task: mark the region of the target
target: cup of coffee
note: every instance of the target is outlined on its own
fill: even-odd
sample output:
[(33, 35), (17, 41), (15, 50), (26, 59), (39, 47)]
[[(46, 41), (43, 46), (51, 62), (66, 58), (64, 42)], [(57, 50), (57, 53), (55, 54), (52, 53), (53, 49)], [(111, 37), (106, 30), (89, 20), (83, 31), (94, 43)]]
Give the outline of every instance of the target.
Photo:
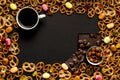
[(39, 21), (39, 19), (41, 19), (47, 16), (44, 14), (40, 14), (39, 16), (37, 12), (34, 8), (30, 7), (25, 7), (21, 9), (20, 9), (17, 14), (16, 19), (17, 22), (20, 27), (25, 30), (30, 30), (34, 28), (38, 25)]

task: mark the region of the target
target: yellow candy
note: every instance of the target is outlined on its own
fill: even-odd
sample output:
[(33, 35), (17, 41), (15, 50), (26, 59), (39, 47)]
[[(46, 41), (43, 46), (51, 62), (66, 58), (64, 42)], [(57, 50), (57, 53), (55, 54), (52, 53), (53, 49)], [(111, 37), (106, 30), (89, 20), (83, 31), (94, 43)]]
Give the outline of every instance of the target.
[(120, 48), (120, 44), (119, 42), (116, 46), (116, 48)]
[(66, 8), (70, 9), (74, 6), (69, 2), (66, 2), (65, 4)]
[(48, 79), (50, 76), (50, 74), (46, 72), (44, 73), (42, 74), (44, 75), (42, 75), (44, 79)]
[(17, 10), (17, 5), (13, 3), (12, 4), (11, 2), (10, 7), (12, 10)]
[(37, 75), (37, 71), (34, 71), (32, 75), (33, 77)]

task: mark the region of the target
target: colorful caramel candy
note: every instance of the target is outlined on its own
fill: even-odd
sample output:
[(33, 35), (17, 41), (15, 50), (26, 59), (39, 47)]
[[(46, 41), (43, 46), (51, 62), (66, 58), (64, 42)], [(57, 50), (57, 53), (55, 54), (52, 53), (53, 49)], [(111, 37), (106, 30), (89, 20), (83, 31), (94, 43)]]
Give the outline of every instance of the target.
[(102, 76), (100, 75), (96, 75), (95, 79), (96, 77), (96, 80), (102, 80)]
[(109, 23), (108, 25), (107, 23), (107, 28), (110, 29), (114, 27), (114, 23)]
[(10, 26), (6, 28), (6, 33), (9, 33), (13, 31), (13, 28)]
[(104, 19), (105, 15), (106, 14), (102, 13), (97, 17), (100, 19)]
[(74, 6), (69, 2), (66, 2), (65, 4), (66, 8), (70, 9)]
[(62, 63), (62, 67), (64, 70), (68, 70), (68, 67), (66, 63)]
[(42, 7), (43, 10), (46, 11), (48, 10), (48, 5), (47, 4), (43, 4)]
[(110, 47), (111, 51), (115, 52), (116, 50), (117, 52), (117, 49), (115, 45), (111, 45)]
[(46, 79), (50, 78), (50, 74), (46, 72), (45, 73), (44, 72), (42, 76), (45, 80)]
[(118, 43), (117, 45), (116, 43), (116, 48), (120, 48), (120, 43)]
[(110, 42), (111, 40), (109, 36), (106, 36), (104, 39), (104, 43), (106, 43), (106, 44)]
[(10, 70), (11, 73), (16, 73), (18, 70), (18, 68), (16, 67), (12, 67)]
[(11, 45), (11, 40), (8, 38), (5, 39), (6, 45), (9, 45), (7, 46)]
[(13, 3), (12, 4), (11, 2), (10, 7), (12, 10), (17, 10), (17, 5)]

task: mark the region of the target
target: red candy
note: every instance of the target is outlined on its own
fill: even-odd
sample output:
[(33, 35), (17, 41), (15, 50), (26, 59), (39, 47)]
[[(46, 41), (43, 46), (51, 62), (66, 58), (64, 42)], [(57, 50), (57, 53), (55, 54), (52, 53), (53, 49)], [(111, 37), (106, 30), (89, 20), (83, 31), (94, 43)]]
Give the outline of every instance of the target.
[(46, 11), (48, 10), (48, 5), (44, 4), (43, 3), (42, 8), (45, 12)]
[(102, 80), (102, 76), (100, 75), (96, 75), (96, 80)]
[(8, 38), (5, 39), (6, 45), (9, 45), (7, 46), (11, 45), (11, 40)]

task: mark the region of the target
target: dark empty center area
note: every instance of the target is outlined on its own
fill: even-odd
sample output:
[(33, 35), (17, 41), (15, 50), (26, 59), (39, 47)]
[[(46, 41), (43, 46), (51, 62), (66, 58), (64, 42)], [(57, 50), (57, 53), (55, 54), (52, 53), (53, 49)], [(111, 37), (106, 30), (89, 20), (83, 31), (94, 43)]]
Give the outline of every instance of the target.
[(92, 18), (94, 19), (89, 19), (86, 14), (84, 15), (80, 15), (74, 14), (70, 16), (65, 15), (58, 13), (52, 16), (48, 16), (44, 19), (40, 20), (39, 25), (34, 30), (30, 31), (26, 31), (20, 30), (18, 31), (20, 35), (19, 43), (21, 51), (20, 56), (19, 54), (20, 62), (21, 63), (23, 63), (25, 61), (31, 62), (35, 62), (42, 61), (46, 63), (50, 63), (61, 62), (59, 63), (65, 62), (76, 50), (77, 52), (77, 47), (78, 33), (98, 33), (97, 22), (97, 17)]

